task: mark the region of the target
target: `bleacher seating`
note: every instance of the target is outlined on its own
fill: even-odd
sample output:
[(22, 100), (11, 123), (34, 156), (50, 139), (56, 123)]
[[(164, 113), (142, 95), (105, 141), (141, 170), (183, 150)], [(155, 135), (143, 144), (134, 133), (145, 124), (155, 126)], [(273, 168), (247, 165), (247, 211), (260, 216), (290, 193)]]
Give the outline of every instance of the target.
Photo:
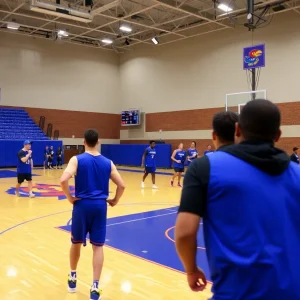
[(50, 140), (45, 134), (33, 121), (25, 110), (21, 109), (0, 108), (0, 139), (4, 139), (15, 140), (19, 139), (24, 140), (24, 139), (37, 140)]

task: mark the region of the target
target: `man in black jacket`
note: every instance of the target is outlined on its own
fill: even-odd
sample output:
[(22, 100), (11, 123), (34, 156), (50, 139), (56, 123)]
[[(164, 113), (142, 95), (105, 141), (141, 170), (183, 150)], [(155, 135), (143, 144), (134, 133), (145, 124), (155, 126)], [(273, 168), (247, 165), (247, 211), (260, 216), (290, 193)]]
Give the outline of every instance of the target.
[(279, 108), (268, 100), (254, 100), (248, 102), (242, 110), (235, 134), (238, 144), (220, 148), (214, 154), (197, 159), (190, 165), (185, 176), (175, 231), (175, 239), (177, 251), (186, 271), (189, 285), (193, 291), (202, 291), (206, 284), (205, 274), (196, 265), (197, 245), (197, 233), (201, 219), (203, 219), (204, 237), (211, 279), (213, 283), (212, 291), (214, 295), (211, 300), (243, 300), (300, 299), (300, 288), (299, 281), (300, 259), (299, 251), (300, 247), (299, 231), (300, 225), (300, 204), (299, 200), (300, 190), (300, 168), (292, 162), (287, 154), (273, 145), (281, 136), (280, 126), (281, 118)]

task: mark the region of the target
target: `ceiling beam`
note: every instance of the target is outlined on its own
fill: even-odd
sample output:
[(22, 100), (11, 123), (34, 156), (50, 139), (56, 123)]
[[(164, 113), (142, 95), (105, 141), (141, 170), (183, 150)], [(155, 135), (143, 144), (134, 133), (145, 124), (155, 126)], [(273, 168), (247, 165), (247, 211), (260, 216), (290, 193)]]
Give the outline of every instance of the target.
[[(189, 15), (206, 21), (209, 22), (215, 23), (222, 26), (222, 27), (226, 27), (228, 28), (230, 27), (226, 25), (221, 23), (217, 20), (211, 19), (203, 16), (197, 13), (192, 9), (189, 6), (189, 10), (188, 7), (186, 5), (184, 6), (179, 7), (178, 6), (176, 1), (170, 0), (153, 0), (157, 3), (168, 8), (173, 9), (178, 11)], [(182, 7), (183, 7), (185, 8), (183, 9)]]

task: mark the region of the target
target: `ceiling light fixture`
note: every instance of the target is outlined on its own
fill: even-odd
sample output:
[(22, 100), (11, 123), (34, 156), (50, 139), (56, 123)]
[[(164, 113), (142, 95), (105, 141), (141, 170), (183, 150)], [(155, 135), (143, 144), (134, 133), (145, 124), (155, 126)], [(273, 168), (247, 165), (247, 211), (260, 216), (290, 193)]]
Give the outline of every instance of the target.
[(68, 37), (69, 35), (69, 33), (65, 30), (61, 30), (63, 29), (59, 30), (58, 31), (57, 33), (59, 37)]
[(124, 32), (128, 32), (128, 33), (132, 31), (132, 28), (128, 26), (123, 24), (123, 25), (120, 26), (119, 29)]
[(112, 40), (105, 38), (106, 39), (102, 39), (102, 42), (105, 44), (111, 44), (114, 42)]
[(157, 38), (155, 36), (154, 38), (153, 36), (152, 41), (155, 45), (159, 44), (159, 42)]
[(7, 28), (13, 30), (18, 30), (20, 27), (20, 25), (16, 23), (12, 22), (8, 22), (10, 23), (7, 23)]
[(218, 6), (219, 9), (225, 12), (231, 12), (233, 9), (227, 5), (223, 3), (220, 3)]

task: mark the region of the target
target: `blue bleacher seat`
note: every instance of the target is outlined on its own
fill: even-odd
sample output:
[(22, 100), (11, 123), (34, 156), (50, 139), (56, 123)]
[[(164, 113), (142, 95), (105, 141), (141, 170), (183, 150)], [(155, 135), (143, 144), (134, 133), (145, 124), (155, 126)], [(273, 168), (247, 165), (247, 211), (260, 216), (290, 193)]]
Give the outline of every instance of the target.
[(22, 109), (0, 108), (0, 139), (24, 139), (41, 140), (39, 139), (47, 140), (49, 139), (42, 131), (34, 122), (30, 117), (26, 111)]

